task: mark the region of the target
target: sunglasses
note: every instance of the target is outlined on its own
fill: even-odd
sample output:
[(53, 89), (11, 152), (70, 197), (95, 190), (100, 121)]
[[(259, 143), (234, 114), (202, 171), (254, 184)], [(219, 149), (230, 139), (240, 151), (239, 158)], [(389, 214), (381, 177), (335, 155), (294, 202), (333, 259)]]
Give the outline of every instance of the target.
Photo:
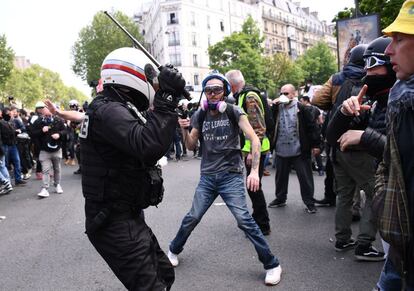
[(385, 65), (386, 61), (385, 61), (374, 56), (370, 56), (365, 59), (365, 69), (369, 69), (374, 67), (379, 66)]
[(212, 94), (217, 95), (223, 93), (224, 89), (223, 87), (219, 86), (213, 86), (209, 87), (206, 87), (205, 86), (204, 91), (206, 95), (210, 95)]
[(287, 96), (289, 95), (289, 92), (282, 92), (279, 94)]

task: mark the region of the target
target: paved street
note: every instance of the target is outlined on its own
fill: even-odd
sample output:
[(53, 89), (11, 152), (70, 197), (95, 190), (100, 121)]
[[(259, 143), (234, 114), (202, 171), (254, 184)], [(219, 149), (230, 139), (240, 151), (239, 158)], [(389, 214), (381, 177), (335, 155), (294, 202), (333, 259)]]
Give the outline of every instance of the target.
[[(41, 182), (31, 178), (27, 186), (16, 188), (10, 195), (0, 196), (0, 216), (6, 216), (5, 220), (0, 220), (0, 290), (125, 290), (88, 241), (84, 232), (83, 198), (80, 185), (80, 177), (71, 173), (77, 168), (64, 166), (62, 179), (63, 195), (53, 194), (47, 199), (38, 199), (35, 194), (40, 190)], [(304, 206), (300, 198), (298, 180), (292, 171), (289, 188), (288, 203), (285, 208), (269, 209), (272, 231), (267, 238), (273, 253), (279, 257), (283, 270), (281, 283), (273, 290), (354, 290), (372, 290), (381, 269), (382, 263), (355, 262), (352, 251), (344, 254), (335, 252), (331, 238), (334, 238), (334, 208), (320, 208), (317, 214), (311, 215), (304, 212)], [(235, 220), (218, 198), (189, 239), (180, 259), (180, 264), (176, 269), (176, 281), (172, 290), (188, 291), (207, 290), (223, 291), (230, 290), (267, 290), (271, 288), (264, 285), (264, 271), (251, 244), (237, 227)], [(161, 247), (166, 251), (169, 242), (174, 236), (185, 213), (189, 210), (199, 174), (199, 160), (191, 159), (189, 161), (171, 162), (164, 169), (166, 193), (164, 200), (159, 207), (146, 210), (146, 218), (159, 240)], [(274, 169), (271, 176), (263, 179), (265, 194), (268, 202), (274, 198)], [(323, 195), (323, 177), (315, 176), (316, 199)], [(357, 223), (353, 233), (357, 235)]]

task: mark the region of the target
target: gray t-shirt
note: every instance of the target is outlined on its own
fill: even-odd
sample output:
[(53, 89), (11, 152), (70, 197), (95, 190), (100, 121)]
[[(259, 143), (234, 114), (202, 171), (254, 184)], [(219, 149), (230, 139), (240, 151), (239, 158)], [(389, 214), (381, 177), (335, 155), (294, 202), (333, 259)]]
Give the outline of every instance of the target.
[[(201, 174), (214, 174), (226, 171), (243, 171), (243, 163), (241, 158), (241, 154), (239, 132), (239, 128), (237, 124), (233, 124), (225, 112), (212, 116), (209, 111), (205, 112), (205, 117), (201, 132), (199, 128), (199, 118), (201, 110), (200, 108), (191, 118), (191, 123), (192, 127), (197, 129), (203, 136), (201, 170)], [(244, 114), (238, 106), (232, 106), (238, 123), (240, 116)]]

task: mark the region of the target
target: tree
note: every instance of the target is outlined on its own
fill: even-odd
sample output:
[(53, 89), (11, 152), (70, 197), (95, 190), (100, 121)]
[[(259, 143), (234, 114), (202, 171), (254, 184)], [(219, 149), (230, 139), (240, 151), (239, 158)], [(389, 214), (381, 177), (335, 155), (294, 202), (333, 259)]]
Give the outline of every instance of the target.
[(20, 69), (14, 68), (8, 80), (5, 85), (4, 92), (7, 96), (11, 95), (17, 100), (21, 102), (25, 108), (32, 108), (37, 101), (49, 98), (54, 102), (61, 104), (67, 104), (69, 100), (74, 99), (79, 100), (81, 103), (89, 98), (78, 90), (72, 87), (69, 88), (64, 85), (58, 73), (49, 70), (38, 65), (33, 65), (26, 69)]
[(304, 73), (300, 67), (296, 63), (291, 60), (287, 54), (283, 53), (276, 53), (271, 56), (265, 57), (265, 74), (269, 81), (269, 85), (267, 89), (269, 96), (275, 96), (279, 88), (285, 84), (290, 83), (298, 87), (304, 79)]
[(263, 50), (261, 45), (264, 38), (260, 36), (260, 31), (252, 17), (250, 15), (243, 24), (241, 32), (234, 32), (229, 36), (225, 37), (221, 42), (209, 47), (208, 51), (210, 59), (210, 67), (224, 73), (232, 69), (238, 69), (242, 71), (247, 83), (254, 85), (262, 89), (267, 88), (269, 84), (269, 81), (264, 72), (264, 60), (261, 54)]
[[(393, 22), (397, 16), (405, 0), (359, 0), (358, 3), (359, 9), (362, 15), (366, 15), (376, 13), (380, 14), (381, 21), (380, 25), (382, 30), (383, 29)], [(335, 20), (349, 18), (354, 15), (355, 8), (346, 8), (342, 11), (338, 12), (334, 19)]]
[(307, 79), (312, 79), (314, 84), (323, 84), (332, 74), (336, 72), (336, 63), (335, 58), (332, 54), (328, 46), (322, 41), (320, 41), (314, 46), (309, 49), (301, 56), (297, 60), (297, 64), (300, 66), (304, 73), (304, 77)]
[[(112, 51), (118, 48), (132, 46), (132, 42), (123, 31), (118, 28), (103, 12), (99, 12), (94, 17), (91, 25), (83, 28), (79, 33), (79, 37), (72, 48), (72, 54), (74, 61), (72, 68), (75, 74), (79, 76), (89, 84), (92, 81), (97, 81), (100, 77), (100, 68), (105, 57)], [(127, 16), (121, 12), (115, 12), (114, 16), (136, 39), (142, 43), (144, 43), (143, 38), (139, 33), (138, 26)]]
[(10, 76), (13, 68), (14, 54), (13, 50), (9, 47), (7, 47), (7, 43), (6, 36), (4, 35), (0, 35), (0, 91), (2, 87), (3, 88), (7, 80)]

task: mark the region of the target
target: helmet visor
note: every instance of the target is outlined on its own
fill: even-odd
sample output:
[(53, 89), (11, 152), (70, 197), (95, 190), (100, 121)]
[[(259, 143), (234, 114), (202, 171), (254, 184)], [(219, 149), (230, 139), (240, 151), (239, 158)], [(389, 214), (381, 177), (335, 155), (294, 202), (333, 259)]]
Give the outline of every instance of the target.
[(369, 69), (377, 66), (381, 66), (386, 64), (386, 61), (383, 60), (379, 58), (374, 56), (370, 56), (370, 57), (365, 58), (365, 69)]

